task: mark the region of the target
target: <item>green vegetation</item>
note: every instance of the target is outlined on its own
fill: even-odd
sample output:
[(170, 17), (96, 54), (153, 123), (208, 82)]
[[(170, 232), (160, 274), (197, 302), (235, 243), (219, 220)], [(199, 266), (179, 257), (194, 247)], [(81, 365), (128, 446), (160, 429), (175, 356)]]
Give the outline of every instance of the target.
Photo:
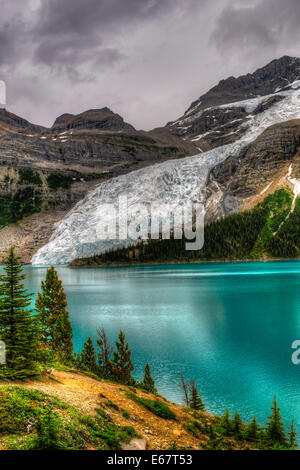
[(19, 184), (31, 184), (39, 186), (42, 186), (42, 181), (40, 176), (38, 172), (33, 170), (30, 168), (22, 168), (18, 170), (19, 176)]
[(141, 388), (145, 391), (153, 394), (157, 394), (157, 390), (155, 386), (155, 383), (151, 375), (151, 372), (150, 365), (147, 363), (144, 370), (144, 376), (142, 381), (138, 384), (140, 388)]
[(50, 173), (47, 177), (47, 183), (50, 188), (54, 190), (56, 190), (59, 188), (65, 189), (69, 189), (73, 181), (72, 176), (59, 173)]
[(25, 277), (22, 273), (22, 268), (12, 249), (11, 248), (5, 261), (4, 274), (0, 276), (0, 339), (5, 342), (6, 352), (6, 364), (0, 368), (0, 378), (23, 379), (36, 375), (38, 370), (37, 363), (37, 354), (39, 330), (36, 318), (29, 309), (31, 302), (31, 294), (27, 294), (23, 284)]
[(66, 310), (67, 306), (66, 296), (61, 282), (58, 277), (57, 272), (52, 265), (47, 271), (45, 280), (41, 284), (41, 293), (38, 293), (36, 304), (37, 317), (39, 321), (41, 338), (41, 343), (45, 352), (54, 354), (57, 359), (64, 363), (72, 363), (73, 345), (72, 339), (73, 335), (72, 326), (69, 319), (69, 312)]
[(141, 263), (156, 262), (162, 263), (171, 261), (182, 262), (190, 262), (204, 260), (232, 260), (257, 259), (265, 255), (272, 257), (295, 257), (300, 255), (300, 198), (297, 199), (294, 212), (290, 213), (293, 197), (292, 192), (288, 189), (280, 189), (267, 197), (263, 202), (258, 204), (254, 209), (220, 219), (205, 226), (204, 247), (198, 251), (187, 251), (185, 246), (188, 241), (184, 237), (180, 240), (176, 240), (171, 236), (171, 240), (154, 240), (140, 241), (135, 246), (111, 251), (87, 259), (77, 260), (79, 265), (91, 265), (117, 263), (131, 264), (137, 262)]
[(112, 374), (117, 381), (124, 384), (129, 384), (136, 383), (131, 375), (131, 372), (135, 369), (131, 360), (131, 351), (129, 348), (128, 343), (125, 342), (125, 333), (121, 330), (118, 337), (119, 341), (116, 341), (116, 350), (113, 354), (113, 359), (111, 365)]
[(195, 380), (192, 379), (190, 383), (190, 407), (195, 410), (200, 410), (204, 411), (205, 410), (205, 406), (201, 398), (200, 398), (197, 386)]
[(120, 410), (122, 411), (122, 415), (125, 419), (129, 419), (130, 416), (128, 411), (124, 409)]
[(40, 192), (29, 186), (19, 190), (13, 195), (0, 195), (0, 226), (6, 226), (10, 224), (14, 223), (41, 210), (42, 202)]
[(0, 390), (0, 433), (2, 437), (7, 436), (4, 442), (9, 449), (30, 450), (57, 450), (62, 449), (75, 450), (86, 449), (89, 445), (102, 450), (121, 449), (121, 442), (128, 442), (137, 435), (132, 427), (117, 426), (105, 416), (98, 414), (94, 417), (83, 415), (73, 408), (57, 399), (36, 390), (26, 389), (20, 387), (2, 386)]
[(139, 405), (144, 407), (146, 408), (154, 414), (164, 419), (177, 420), (176, 414), (170, 409), (168, 405), (158, 400), (153, 400), (140, 397), (130, 392), (125, 392), (126, 396), (132, 400)]

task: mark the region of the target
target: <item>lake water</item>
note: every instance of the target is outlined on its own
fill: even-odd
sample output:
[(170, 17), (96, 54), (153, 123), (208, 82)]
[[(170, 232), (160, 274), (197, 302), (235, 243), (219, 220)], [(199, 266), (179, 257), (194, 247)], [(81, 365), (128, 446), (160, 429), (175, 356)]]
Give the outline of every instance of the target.
[[(284, 261), (267, 263), (220, 263), (172, 266), (156, 266), (86, 269), (57, 268), (68, 297), (70, 315), (73, 326), (75, 350), (79, 352), (85, 339), (89, 336), (95, 338), (96, 326), (104, 326), (111, 340), (115, 340), (120, 329), (124, 329), (131, 348), (135, 367), (134, 376), (140, 380), (145, 363), (149, 362), (160, 393), (172, 401), (181, 402), (181, 393), (177, 386), (180, 371), (189, 379), (196, 379), (201, 396), (210, 412), (221, 414), (228, 408), (231, 412), (238, 411), (246, 422), (255, 415), (260, 423), (264, 423), (268, 415), (272, 397), (276, 394), (285, 421), (289, 422), (294, 418), (300, 432), (300, 366), (291, 364), (292, 341), (300, 338), (300, 261)], [(30, 291), (36, 293), (45, 274), (45, 268), (24, 267), (27, 276), (26, 285)]]

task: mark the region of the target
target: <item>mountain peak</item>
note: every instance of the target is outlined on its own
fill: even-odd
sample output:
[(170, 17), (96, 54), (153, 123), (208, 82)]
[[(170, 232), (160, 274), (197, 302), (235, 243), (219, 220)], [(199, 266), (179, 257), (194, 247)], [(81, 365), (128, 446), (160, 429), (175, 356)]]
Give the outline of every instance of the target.
[(77, 115), (69, 114), (64, 114), (56, 119), (51, 129), (52, 133), (59, 133), (74, 129), (78, 130), (87, 129), (94, 129), (119, 132), (117, 131), (124, 131), (131, 132), (135, 131), (134, 127), (124, 121), (124, 120), (120, 115), (116, 114), (107, 107), (99, 109), (91, 109), (83, 112)]
[(243, 100), (250, 99), (257, 96), (264, 96), (275, 92), (278, 88), (282, 88), (300, 78), (300, 59), (295, 57), (283, 56), (281, 58), (272, 60), (270, 63), (258, 69), (254, 73), (250, 73), (237, 77), (230, 77), (221, 81), (204, 95), (194, 102), (187, 111), (188, 112), (193, 108), (199, 104), (199, 109), (204, 109), (210, 106), (216, 106)]

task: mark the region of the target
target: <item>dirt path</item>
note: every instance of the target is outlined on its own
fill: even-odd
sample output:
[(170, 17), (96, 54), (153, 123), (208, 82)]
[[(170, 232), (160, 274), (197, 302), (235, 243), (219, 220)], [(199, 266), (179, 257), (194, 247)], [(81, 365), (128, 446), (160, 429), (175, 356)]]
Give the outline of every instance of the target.
[[(46, 378), (41, 381), (32, 381), (26, 384), (22, 383), (22, 386), (26, 388), (33, 388), (56, 397), (74, 407), (84, 414), (95, 415), (95, 408), (100, 407), (104, 409), (112, 418), (115, 423), (119, 425), (133, 426), (138, 434), (142, 437), (147, 439), (147, 449), (169, 449), (176, 442), (180, 448), (188, 448), (199, 450), (200, 440), (196, 438), (188, 431), (184, 427), (188, 415), (182, 406), (173, 404), (168, 402), (169, 407), (174, 411), (179, 419), (179, 421), (168, 420), (158, 417), (146, 409), (140, 406), (125, 396), (124, 391), (128, 389), (127, 387), (110, 383), (105, 381), (99, 381), (78, 373), (59, 371), (54, 371), (51, 377), (57, 381)], [(149, 398), (156, 398), (153, 396), (137, 391), (137, 395)], [(114, 409), (108, 405), (108, 399), (118, 406), (119, 410)], [(122, 416), (122, 410), (126, 410), (130, 415), (129, 419)], [(20, 385), (13, 383), (9, 385)]]

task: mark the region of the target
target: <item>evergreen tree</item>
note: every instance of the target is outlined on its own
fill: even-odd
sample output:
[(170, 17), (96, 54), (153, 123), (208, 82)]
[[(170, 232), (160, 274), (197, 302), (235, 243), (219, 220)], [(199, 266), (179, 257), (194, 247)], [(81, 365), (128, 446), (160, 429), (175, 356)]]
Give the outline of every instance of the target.
[(97, 371), (96, 353), (95, 350), (92, 339), (91, 340), (90, 336), (84, 344), (80, 359), (82, 369), (83, 368), (91, 372), (96, 373)]
[(246, 434), (247, 440), (252, 441), (250, 442), (255, 442), (259, 439), (260, 429), (258, 425), (255, 416), (250, 423), (247, 429)]
[(72, 362), (73, 344), (72, 340), (73, 334), (72, 327), (69, 318), (69, 314), (67, 310), (67, 306), (66, 295), (63, 288), (61, 280), (59, 280), (57, 272), (53, 266), (47, 270), (45, 281), (42, 281), (41, 286), (42, 292), (38, 294), (36, 302), (36, 307), (39, 317), (42, 333), (43, 342), (51, 348), (58, 357), (58, 359), (67, 362)]
[(290, 432), (288, 433), (289, 437), (289, 448), (292, 449), (296, 448), (296, 434), (294, 422), (293, 420), (290, 426)]
[(99, 375), (104, 377), (108, 377), (111, 373), (111, 358), (113, 351), (113, 347), (109, 341), (106, 333), (104, 327), (100, 327), (102, 328), (97, 328), (98, 337), (96, 341), (97, 346), (99, 350), (97, 355), (99, 371)]
[(199, 395), (199, 394), (195, 380), (191, 380), (190, 385), (190, 401), (189, 399), (190, 404), (190, 408), (194, 409), (195, 410), (200, 410), (204, 411), (205, 410), (205, 406), (202, 400)]
[(232, 422), (232, 430), (234, 434), (237, 438), (240, 438), (242, 436), (243, 432), (243, 424), (239, 414), (236, 411)]
[(118, 335), (119, 341), (116, 342), (117, 351), (114, 352), (112, 364), (112, 371), (115, 378), (122, 383), (127, 384), (134, 382), (134, 380), (131, 374), (134, 369), (131, 359), (131, 351), (129, 348), (128, 343), (125, 343), (125, 336), (124, 332), (120, 329), (119, 337)]
[(73, 340), (72, 342), (73, 335), (73, 331), (71, 323), (69, 320), (69, 316), (68, 312), (64, 309), (58, 317), (56, 321), (54, 326), (53, 341), (53, 348), (59, 359), (64, 363), (71, 363), (73, 359), (72, 360), (73, 348)]
[(15, 255), (12, 247), (4, 261), (4, 274), (0, 276), (0, 339), (5, 343), (6, 353), (6, 365), (1, 370), (1, 375), (15, 379), (23, 379), (27, 377), (34, 376), (37, 372), (37, 353), (39, 336), (39, 332), (35, 316), (32, 314), (32, 310), (28, 309), (31, 303), (31, 294), (27, 294), (22, 281), (26, 278), (22, 273), (22, 267)]
[(142, 382), (141, 383), (141, 387), (145, 390), (153, 394), (157, 394), (157, 390), (155, 386), (155, 382), (152, 377), (151, 374), (151, 372), (149, 364), (147, 363), (144, 370), (144, 377)]
[(221, 419), (221, 426), (223, 430), (225, 435), (231, 435), (232, 431), (232, 423), (230, 419), (230, 414), (228, 409), (227, 408), (224, 414)]
[(266, 426), (266, 436), (269, 441), (273, 444), (285, 445), (286, 441), (285, 436), (284, 425), (281, 418), (280, 409), (277, 403), (276, 396), (274, 396), (273, 405), (271, 408), (272, 412), (268, 419), (270, 419)]

